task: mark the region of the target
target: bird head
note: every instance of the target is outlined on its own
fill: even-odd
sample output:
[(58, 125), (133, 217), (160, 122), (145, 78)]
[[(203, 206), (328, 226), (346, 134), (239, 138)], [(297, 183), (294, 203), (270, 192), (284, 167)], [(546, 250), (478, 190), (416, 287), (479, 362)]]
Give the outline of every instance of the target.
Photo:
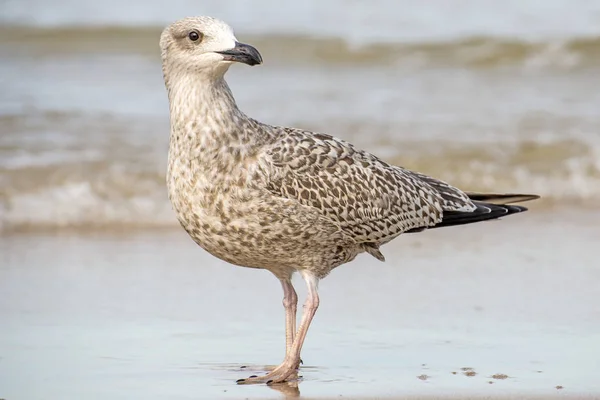
[(188, 17), (175, 22), (165, 28), (161, 35), (160, 44), (163, 68), (167, 68), (202, 73), (209, 75), (223, 75), (232, 63), (238, 62), (250, 65), (262, 64), (262, 58), (259, 52), (252, 46), (238, 42), (231, 28), (224, 22), (214, 18), (202, 16), (200, 17)]

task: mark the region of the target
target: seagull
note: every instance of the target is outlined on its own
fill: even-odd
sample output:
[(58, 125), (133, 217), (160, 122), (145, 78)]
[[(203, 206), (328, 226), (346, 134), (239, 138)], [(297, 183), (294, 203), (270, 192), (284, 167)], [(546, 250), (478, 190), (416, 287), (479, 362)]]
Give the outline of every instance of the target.
[[(197, 244), (215, 257), (238, 266), (268, 270), (279, 280), (283, 289), (283, 305), (285, 309), (286, 353), (283, 362), (267, 374), (237, 380), (240, 384), (263, 383), (271, 384), (295, 379), (300, 363), (301, 350), (311, 322), (319, 306), (318, 283), (335, 268), (351, 261), (363, 251), (384, 262), (380, 247), (402, 234), (489, 220), (525, 211), (525, 207), (510, 204), (540, 198), (529, 194), (489, 194), (464, 192), (440, 180), (393, 165), (336, 137), (294, 128), (267, 125), (249, 117), (239, 109), (224, 76), (233, 63), (252, 65), (262, 64), (262, 57), (256, 48), (238, 41), (230, 27), (223, 21), (207, 16), (182, 18), (166, 27), (160, 37), (163, 76), (170, 107), (170, 139), (168, 157), (167, 185), (170, 202), (181, 225)], [(307, 286), (307, 296), (299, 326), (295, 326), (298, 297), (290, 279), (296, 271), (301, 275)]]

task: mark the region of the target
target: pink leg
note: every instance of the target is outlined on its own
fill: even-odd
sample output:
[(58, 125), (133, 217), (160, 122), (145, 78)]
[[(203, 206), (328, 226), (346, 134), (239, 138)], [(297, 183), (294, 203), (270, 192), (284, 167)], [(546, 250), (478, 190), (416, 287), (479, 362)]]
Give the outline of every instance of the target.
[(284, 293), (283, 304), (285, 309), (286, 327), (286, 357), (289, 353), (293, 344), (296, 332), (296, 317), (298, 297), (290, 279), (282, 280), (281, 281)]
[(319, 298), (317, 290), (318, 284), (318, 280), (312, 273), (305, 271), (301, 271), (302, 276), (306, 282), (308, 290), (306, 301), (304, 305), (304, 310), (298, 331), (293, 339), (293, 342), (282, 363), (272, 371), (264, 376), (239, 379), (237, 383), (242, 384), (265, 383), (269, 384), (283, 382), (294, 374), (300, 362), (300, 352), (311, 322), (319, 305)]

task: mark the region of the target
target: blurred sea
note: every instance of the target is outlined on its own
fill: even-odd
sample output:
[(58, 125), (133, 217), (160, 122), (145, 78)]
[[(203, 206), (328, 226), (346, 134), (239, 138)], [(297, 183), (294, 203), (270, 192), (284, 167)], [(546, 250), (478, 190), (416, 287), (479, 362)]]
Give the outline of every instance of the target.
[(600, 0), (518, 0), (378, 1), (337, 0), (293, 2), (258, 1), (121, 1), (85, 2), (69, 0), (2, 0), (0, 10), (0, 232), (62, 228), (136, 228), (177, 226), (167, 198), (164, 180), (169, 131), (167, 101), (160, 69), (158, 38), (164, 25), (186, 15), (214, 15), (233, 25), (239, 40), (256, 45), (266, 62), (260, 67), (233, 66), (228, 79), (240, 106), (247, 114), (270, 124), (289, 125), (321, 131), (349, 140), (393, 163), (433, 174), (467, 190), (525, 191), (544, 195), (546, 205), (598, 207), (600, 196)]

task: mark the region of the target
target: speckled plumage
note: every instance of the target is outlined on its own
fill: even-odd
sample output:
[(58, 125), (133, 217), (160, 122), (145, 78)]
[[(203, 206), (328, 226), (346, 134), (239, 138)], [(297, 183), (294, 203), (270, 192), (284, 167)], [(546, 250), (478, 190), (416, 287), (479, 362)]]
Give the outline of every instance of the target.
[(354, 148), (351, 144), (327, 135), (289, 128), (274, 127), (249, 119), (237, 108), (225, 81), (221, 80), (209, 93), (227, 99), (228, 106), (212, 108), (212, 98), (201, 101), (205, 106), (181, 115), (182, 121), (174, 115), (169, 158), (168, 186), (170, 198), (181, 224), (197, 243), (215, 256), (237, 265), (268, 269), (278, 276), (284, 276), (303, 268), (311, 269), (320, 279), (341, 263), (351, 260), (363, 250), (372, 252), (405, 231), (416, 228), (432, 226), (441, 221), (443, 211), (470, 211), (476, 208), (464, 193), (432, 178), (427, 183), (419, 174), (388, 164), (372, 155)]
[[(167, 180), (169, 196), (180, 223), (196, 243), (216, 257), (240, 266), (267, 269), (277, 276), (285, 287), (294, 272), (299, 271), (309, 283), (325, 277), (332, 269), (353, 259), (363, 251), (383, 260), (379, 247), (405, 232), (435, 226), (443, 221), (445, 212), (470, 213), (482, 208), (474, 203), (467, 194), (439, 180), (392, 165), (342, 140), (323, 134), (297, 129), (272, 126), (251, 119), (239, 110), (223, 76), (232, 62), (224, 61), (217, 51), (236, 47), (237, 42), (230, 28), (222, 22), (204, 16), (177, 21), (162, 33), (161, 42), (164, 75), (170, 103), (171, 130)], [(196, 45), (185, 36), (192, 29), (202, 30), (202, 42)], [(289, 364), (283, 373), (273, 375), (274, 379), (283, 380), (289, 376)], [(296, 344), (297, 355), (289, 355), (295, 364), (298, 358), (301, 344)], [(288, 353), (294, 344), (293, 336), (288, 342)]]

